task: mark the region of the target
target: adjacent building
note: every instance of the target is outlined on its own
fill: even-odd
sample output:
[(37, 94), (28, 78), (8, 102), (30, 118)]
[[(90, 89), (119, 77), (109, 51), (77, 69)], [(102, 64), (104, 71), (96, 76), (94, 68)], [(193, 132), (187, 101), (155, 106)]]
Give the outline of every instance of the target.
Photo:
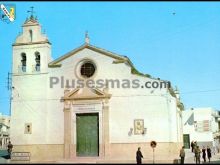
[[(90, 44), (88, 34), (86, 35), (84, 44), (76, 48), (54, 60), (51, 53), (51, 44), (46, 35), (41, 33), (41, 26), (36, 18), (32, 16), (22, 24), (23, 31), (16, 39), (12, 46), (13, 50), (12, 98), (11, 107), (11, 140), (14, 146), (14, 151), (25, 152), (31, 152), (31, 161), (40, 160), (52, 160), (69, 159), (73, 161), (80, 157), (93, 157), (98, 159), (135, 160), (135, 154), (138, 147), (142, 147), (142, 151), (146, 159), (152, 160), (152, 149), (149, 144), (153, 140), (158, 143), (155, 150), (156, 160), (164, 160), (168, 159), (172, 160), (178, 157), (179, 150), (183, 144), (182, 127), (182, 111), (184, 108), (180, 100), (178, 90), (174, 90), (171, 86), (160, 88), (156, 87), (156, 85), (167, 82), (139, 72), (128, 58), (95, 46)], [(137, 87), (137, 80), (141, 83), (151, 82), (147, 85), (155, 83), (153, 88), (146, 88), (143, 86), (136, 88), (129, 86), (129, 82)], [(97, 86), (91, 86), (91, 82), (97, 82)], [(60, 41), (60, 47), (67, 42), (65, 41)], [(90, 80), (90, 86), (84, 84)]]
[(7, 148), (7, 145), (10, 139), (10, 116), (4, 115), (1, 113), (0, 114), (0, 148), (5, 149)]
[(183, 111), (183, 128), (184, 144), (186, 148), (189, 148), (190, 146), (191, 141), (197, 141), (197, 143), (200, 147), (201, 149), (204, 145), (205, 147), (209, 146), (213, 148), (215, 152), (219, 152), (220, 132), (220, 112), (217, 110), (209, 107), (207, 108), (192, 108), (188, 110)]

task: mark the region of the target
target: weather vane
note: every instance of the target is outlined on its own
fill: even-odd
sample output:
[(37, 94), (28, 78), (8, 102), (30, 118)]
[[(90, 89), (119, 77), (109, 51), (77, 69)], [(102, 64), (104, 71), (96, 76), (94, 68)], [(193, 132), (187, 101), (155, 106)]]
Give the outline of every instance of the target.
[(31, 13), (31, 17), (33, 17), (34, 12), (35, 13), (34, 9), (33, 5), (31, 8), (30, 6), (31, 10), (26, 11), (29, 13)]

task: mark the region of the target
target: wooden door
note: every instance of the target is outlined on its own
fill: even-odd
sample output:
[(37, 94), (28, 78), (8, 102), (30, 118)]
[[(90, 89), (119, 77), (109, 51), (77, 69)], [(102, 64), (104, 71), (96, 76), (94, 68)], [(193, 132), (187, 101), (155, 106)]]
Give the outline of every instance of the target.
[(85, 114), (77, 114), (76, 119), (76, 124), (77, 142), (77, 156), (98, 156), (99, 154), (99, 124), (98, 113), (89, 113)]

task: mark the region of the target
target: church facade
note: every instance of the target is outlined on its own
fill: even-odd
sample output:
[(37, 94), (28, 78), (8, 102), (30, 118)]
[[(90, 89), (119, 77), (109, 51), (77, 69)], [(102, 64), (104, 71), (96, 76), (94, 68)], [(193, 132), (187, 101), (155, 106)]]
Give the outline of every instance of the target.
[[(93, 157), (94, 159), (117, 160), (135, 160), (135, 154), (138, 147), (141, 147), (144, 156), (146, 160), (152, 160), (152, 149), (149, 143), (153, 140), (157, 142), (155, 150), (155, 159), (160, 160), (173, 159), (178, 158), (179, 150), (183, 144), (182, 115), (183, 105), (180, 100), (178, 91), (169, 86), (165, 88), (143, 88), (143, 86), (137, 88), (137, 82), (147, 82), (156, 84), (160, 84), (166, 82), (141, 73), (137, 71), (128, 57), (119, 55), (90, 44), (88, 36), (86, 36), (85, 43), (57, 59), (53, 60), (51, 52), (51, 44), (46, 35), (41, 33), (41, 26), (36, 18), (32, 16), (26, 20), (22, 26), (23, 32), (18, 36), (13, 44), (12, 81), (11, 124), (11, 140), (14, 146), (14, 152), (30, 152), (32, 161), (46, 160), (51, 161), (62, 160), (64, 159), (73, 161), (82, 157)], [(92, 82), (98, 82), (97, 86)], [(133, 88), (128, 82), (132, 82)]]

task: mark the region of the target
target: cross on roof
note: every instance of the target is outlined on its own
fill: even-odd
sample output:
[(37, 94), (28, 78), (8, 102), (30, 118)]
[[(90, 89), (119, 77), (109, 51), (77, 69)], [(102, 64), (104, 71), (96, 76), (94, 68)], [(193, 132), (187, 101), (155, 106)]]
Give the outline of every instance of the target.
[(88, 31), (86, 31), (85, 34), (85, 43), (88, 44), (89, 44), (90, 40), (89, 42), (89, 38)]
[(33, 13), (35, 13), (34, 9), (33, 5), (31, 8), (30, 6), (31, 10), (26, 11), (29, 13), (30, 12), (31, 13), (31, 17), (33, 17)]

